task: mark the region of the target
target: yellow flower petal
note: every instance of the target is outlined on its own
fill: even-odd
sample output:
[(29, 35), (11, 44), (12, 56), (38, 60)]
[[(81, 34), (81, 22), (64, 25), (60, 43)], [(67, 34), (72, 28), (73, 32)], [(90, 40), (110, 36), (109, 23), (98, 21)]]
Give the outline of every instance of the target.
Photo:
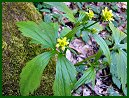
[(57, 39), (57, 42), (61, 42), (61, 39)]
[(112, 10), (109, 10), (110, 13), (112, 13)]
[(109, 11), (108, 10), (107, 6), (106, 8), (105, 6), (105, 12)]
[(56, 44), (57, 49), (60, 45), (58, 44)]
[(68, 43), (70, 42), (66, 42), (66, 45), (70, 44)]
[(63, 41), (66, 41), (68, 39), (65, 37), (64, 36)]
[(65, 49), (65, 47), (62, 47), (63, 52)]

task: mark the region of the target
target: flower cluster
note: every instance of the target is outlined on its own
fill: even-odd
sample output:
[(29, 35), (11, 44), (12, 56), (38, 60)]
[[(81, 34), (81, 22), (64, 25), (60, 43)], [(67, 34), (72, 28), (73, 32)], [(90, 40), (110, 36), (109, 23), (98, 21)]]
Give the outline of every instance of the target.
[(112, 10), (108, 10), (108, 8), (106, 6), (104, 10), (102, 10), (102, 15), (104, 20), (107, 21), (113, 21), (114, 19), (113, 20), (113, 15)]
[[(113, 15), (112, 10), (108, 10), (108, 8), (106, 6), (104, 10), (102, 10), (102, 16), (104, 21), (113, 21), (114, 19), (113, 20)], [(86, 12), (87, 15), (90, 20), (94, 17), (94, 12), (91, 10), (88, 11), (90, 12)]]
[(90, 20), (94, 17), (94, 14), (92, 10), (89, 10), (89, 14), (87, 11), (86, 13)]
[(69, 43), (70, 42), (68, 42), (66, 37), (60, 39), (59, 37), (57, 40), (58, 44), (57, 42), (56, 46), (58, 49), (59, 47), (64, 51), (66, 47)]

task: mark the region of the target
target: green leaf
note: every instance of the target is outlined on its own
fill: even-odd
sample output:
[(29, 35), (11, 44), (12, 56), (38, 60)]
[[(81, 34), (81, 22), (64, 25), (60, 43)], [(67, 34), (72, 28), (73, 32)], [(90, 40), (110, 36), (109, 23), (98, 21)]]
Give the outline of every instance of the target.
[(59, 27), (58, 23), (53, 23), (54, 32), (56, 37), (57, 39), (58, 37), (58, 31)]
[[(85, 83), (85, 84), (91, 82), (92, 81), (94, 83), (93, 81), (95, 80), (95, 74), (96, 76), (95, 71), (93, 67), (91, 67), (87, 69), (84, 73), (82, 77), (75, 83), (74, 88), (75, 89), (76, 89), (80, 86)], [(94, 84), (93, 83), (93, 85), (94, 85)]]
[(80, 64), (79, 66), (75, 66), (77, 71), (78, 72), (83, 73), (85, 70), (85, 66), (86, 68), (85, 64)]
[(66, 58), (66, 57), (61, 54), (59, 54), (58, 57), (56, 65), (56, 74), (53, 88), (54, 92), (54, 95), (57, 96), (71, 96), (71, 92), (73, 87), (73, 85), (76, 81), (76, 70), (73, 64), (67, 59)]
[[(95, 13), (100, 14), (101, 10), (101, 7), (99, 6), (94, 5), (90, 5), (90, 9), (92, 9), (94, 13)], [(95, 14), (95, 15), (96, 15), (97, 14)]]
[(111, 57), (112, 62), (110, 66), (110, 71), (112, 75), (112, 79), (114, 83), (115, 85), (116, 83), (116, 85), (120, 90), (121, 86), (121, 83), (119, 78), (118, 77), (117, 71), (117, 67), (116, 63), (117, 65), (116, 60), (116, 56), (114, 52), (113, 54), (112, 52)]
[(43, 9), (39, 10), (42, 12), (46, 12), (50, 13), (50, 10), (48, 9)]
[(117, 77), (113, 76), (112, 75), (112, 79), (114, 83), (114, 85), (115, 83), (120, 90), (121, 87), (121, 83), (119, 79)]
[(127, 86), (123, 91), (126, 96), (127, 96)]
[(116, 54), (117, 53), (113, 52), (111, 54), (111, 62), (112, 62), (110, 66), (110, 72), (111, 72), (113, 76), (118, 77), (118, 75), (116, 69), (117, 71), (117, 67), (116, 64), (117, 66), (116, 58)]
[(103, 50), (99, 49), (95, 57), (95, 61), (99, 60), (102, 55), (102, 51)]
[(115, 44), (114, 46), (114, 50), (116, 49), (120, 50), (118, 49), (123, 49), (127, 50), (127, 43), (123, 44)]
[(112, 31), (112, 37), (114, 38), (115, 42), (115, 44), (119, 44), (127, 35), (115, 27), (114, 26), (112, 22), (111, 23), (110, 21), (109, 26)]
[[(86, 16), (86, 12), (84, 11), (79, 11), (79, 16), (77, 20), (77, 22), (82, 22), (80, 21), (84, 22), (82, 21)], [(85, 21), (89, 18), (87, 16), (87, 19)]]
[(40, 85), (40, 83), (42, 76), (43, 71), (48, 63), (50, 59), (54, 54), (54, 52), (46, 52), (37, 56), (33, 59), (27, 63), (26, 62), (26, 66), (22, 69), (22, 71), (20, 75), (20, 91), (21, 95), (25, 96), (33, 93)]
[[(95, 33), (99, 34), (98, 33), (103, 30), (103, 28), (99, 23), (98, 21), (97, 23), (96, 23), (93, 25), (89, 27), (88, 28), (88, 29), (92, 29), (94, 28), (98, 31)], [(94, 23), (96, 21), (88, 21), (88, 23), (84, 26), (86, 27)]]
[[(18, 29), (22, 32), (23, 36), (29, 37), (43, 45), (51, 48), (55, 48), (56, 41), (55, 32), (58, 33), (55, 31), (54, 33), (54, 29), (52, 29), (50, 28), (53, 28), (53, 25), (51, 25), (51, 26), (46, 23), (42, 22), (42, 24), (38, 25), (34, 22), (32, 21), (24, 21), (20, 22), (16, 22), (18, 23), (16, 24), (19, 28)], [(52, 30), (46, 30), (49, 29), (50, 29)]]
[(83, 27), (81, 26), (77, 26), (79, 27), (74, 27), (73, 30), (66, 34), (65, 37), (67, 37), (69, 39), (73, 37), (74, 37), (74, 35)]
[[(119, 50), (119, 53), (116, 52), (112, 53), (111, 57), (112, 57), (111, 61), (112, 59), (112, 63), (110, 69), (112, 74), (116, 76), (117, 76), (120, 81), (122, 85), (122, 89), (124, 90), (126, 86), (127, 82), (127, 52), (126, 54), (123, 50)], [(117, 68), (114, 67), (115, 65), (116, 67)]]
[(46, 14), (45, 16), (44, 14), (44, 22), (48, 22), (46, 23), (52, 22), (51, 18), (52, 18), (50, 14)]
[(118, 71), (117, 67), (117, 63), (116, 60), (117, 62), (116, 57), (116, 53), (114, 52), (112, 52), (111, 57), (112, 62), (110, 66), (110, 71), (112, 75), (112, 79), (114, 83), (115, 85), (116, 83), (116, 85), (120, 90), (121, 86), (121, 83), (119, 77), (118, 79), (117, 69)]
[[(29, 43), (32, 44), (41, 44), (37, 41), (32, 39), (32, 41), (31, 39)], [(42, 49), (49, 48), (48, 46), (42, 45), (41, 46)]]
[(107, 91), (109, 94), (109, 96), (122, 96), (114, 90), (113, 87), (109, 87)]
[(64, 27), (60, 34), (60, 37), (63, 37), (71, 31), (72, 30), (67, 27)]
[(117, 5), (112, 5), (111, 7), (114, 11), (118, 11), (118, 9), (119, 9)]
[(89, 40), (89, 34), (88, 36), (89, 32), (85, 31), (82, 31), (82, 39), (87, 43)]
[(120, 78), (122, 85), (122, 89), (124, 89), (126, 85), (127, 81), (127, 55), (123, 50), (119, 50), (119, 54), (116, 54), (117, 70), (118, 78)]
[(49, 41), (50, 39), (55, 47), (56, 41), (57, 36), (58, 38), (58, 31), (59, 27), (58, 23), (51, 23), (41, 22), (40, 21), (39, 26), (44, 33), (45, 31), (45, 34), (50, 38)]
[(114, 26), (112, 22), (111, 23), (110, 21), (109, 26), (112, 31), (112, 36), (115, 42), (114, 49), (118, 49), (118, 50), (122, 49), (126, 49), (127, 51), (127, 43), (121, 44), (121, 41), (127, 37), (127, 35), (123, 32), (119, 30), (119, 29)]
[(80, 10), (81, 8), (82, 10), (83, 4), (81, 2), (76, 2), (76, 3)]
[(93, 36), (95, 40), (100, 46), (100, 47), (102, 50), (107, 59), (109, 64), (111, 63), (110, 54), (109, 48), (108, 47), (106, 43), (103, 38), (102, 38), (97, 34), (93, 34)]
[(77, 37), (80, 37), (82, 33), (80, 29), (76, 34)]
[(127, 51), (127, 43), (123, 43), (125, 44), (118, 44), (118, 48), (119, 47), (122, 49), (126, 49)]
[(95, 85), (96, 73), (95, 69), (94, 68), (91, 78), (92, 86), (93, 89)]
[(75, 23), (75, 21), (76, 21), (72, 11), (68, 8), (69, 7), (64, 4), (65, 3), (58, 2), (43, 2), (57, 8), (59, 10), (65, 13), (65, 16), (71, 21)]
[(33, 39), (32, 40), (31, 39), (29, 43), (36, 44), (41, 44), (41, 43)]
[(73, 49), (69, 47), (65, 47), (68, 49), (73, 53), (77, 55), (78, 55), (76, 51)]
[(38, 9), (41, 9), (42, 7), (41, 3), (40, 5), (39, 3), (37, 6)]
[(26, 22), (24, 21), (20, 22), (17, 22), (17, 26), (20, 27), (18, 29), (22, 32), (23, 36), (29, 37), (33, 39), (41, 44), (46, 45), (44, 46), (52, 47), (52, 44), (48, 41), (45, 39), (45, 34), (44, 36), (41, 30), (35, 22), (29, 21)]

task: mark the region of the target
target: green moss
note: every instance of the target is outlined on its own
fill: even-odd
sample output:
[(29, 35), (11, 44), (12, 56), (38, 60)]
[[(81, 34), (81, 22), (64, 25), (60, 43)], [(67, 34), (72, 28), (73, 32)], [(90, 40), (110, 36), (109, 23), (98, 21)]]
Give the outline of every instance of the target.
[[(15, 96), (19, 96), (20, 95), (19, 90), (19, 74), (20, 74), (22, 69), (25, 65), (25, 63), (46, 50), (43, 49), (42, 50), (40, 45), (36, 45), (32, 44), (29, 43), (30, 39), (28, 38), (23, 37), (21, 34), (21, 32), (19, 32), (15, 24), (17, 21), (28, 20), (32, 20), (36, 22), (37, 22), (42, 19), (41, 15), (36, 9), (32, 3), (16, 2), (5, 2), (3, 3), (2, 4), (2, 51), (3, 49), (2, 54), (2, 95), (5, 96), (11, 95)], [(55, 70), (55, 59), (51, 60), (49, 64), (45, 70), (41, 84), (41, 86), (35, 91), (33, 95), (35, 96), (48, 95), (48, 96), (53, 95), (52, 91), (52, 87), (54, 78)]]
[(7, 43), (6, 42), (2, 40), (2, 49), (7, 49)]

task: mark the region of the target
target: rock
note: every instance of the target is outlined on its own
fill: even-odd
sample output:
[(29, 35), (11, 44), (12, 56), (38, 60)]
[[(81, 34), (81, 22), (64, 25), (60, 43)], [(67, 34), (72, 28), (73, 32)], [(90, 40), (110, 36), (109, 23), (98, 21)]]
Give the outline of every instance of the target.
[[(21, 32), (19, 32), (16, 25), (15, 24), (16, 22), (24, 20), (32, 20), (36, 22), (38, 22), (38, 20), (42, 20), (42, 16), (41, 15), (36, 9), (33, 4), (34, 3), (20, 2), (3, 2), (2, 5), (2, 95), (5, 96), (18, 96), (20, 95), (19, 90), (19, 76), (23, 67), (25, 66), (26, 62), (27, 62), (39, 54), (47, 50), (45, 49), (41, 49), (41, 46), (32, 44), (29, 43), (30, 39), (25, 37), (21, 35)], [(42, 96), (40, 95), (48, 96), (53, 95), (52, 87), (54, 78), (55, 70), (55, 59), (51, 60), (47, 68), (45, 69), (41, 85), (35, 92), (33, 95), (34, 96)]]

